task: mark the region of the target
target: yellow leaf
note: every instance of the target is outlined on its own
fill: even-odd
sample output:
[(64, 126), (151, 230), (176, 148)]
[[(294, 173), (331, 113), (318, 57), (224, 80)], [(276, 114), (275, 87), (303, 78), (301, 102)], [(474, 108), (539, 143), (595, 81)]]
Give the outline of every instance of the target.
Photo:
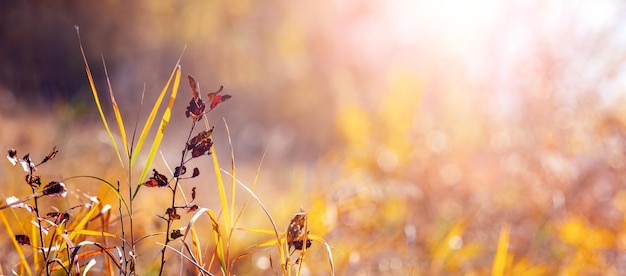
[(505, 275), (507, 261), (508, 249), (509, 238), (510, 232), (510, 225), (503, 225), (501, 229), (500, 235), (497, 247), (496, 255), (495, 255), (493, 264), (492, 273), (493, 276), (498, 276)]
[(77, 235), (99, 236), (113, 237), (117, 237), (115, 235), (107, 232), (90, 230), (84, 229), (76, 229), (78, 230), (73, 230), (72, 232)]

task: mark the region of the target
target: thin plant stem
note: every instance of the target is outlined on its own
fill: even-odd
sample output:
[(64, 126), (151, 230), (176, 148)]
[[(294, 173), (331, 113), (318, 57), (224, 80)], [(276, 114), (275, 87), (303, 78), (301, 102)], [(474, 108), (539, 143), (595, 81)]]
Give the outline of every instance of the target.
[[(129, 168), (129, 179), (128, 188), (130, 204), (129, 205), (129, 221), (130, 227), (131, 249), (130, 256), (133, 263), (132, 262), (132, 267), (134, 267), (134, 259), (133, 255), (136, 254), (136, 247), (134, 234), (133, 219), (133, 209), (134, 203), (132, 195), (132, 189), (131, 185), (132, 181), (130, 165)], [(129, 271), (130, 273), (135, 274), (135, 272), (133, 268), (132, 271)]]
[[(165, 252), (170, 240), (169, 232), (170, 234), (171, 226), (173, 221), (168, 214), (167, 221), (167, 226), (165, 234), (165, 242), (163, 247), (161, 251), (161, 264), (160, 268), (159, 275), (162, 275), (163, 273), (165, 262)], [(181, 158), (180, 162), (178, 166), (179, 170), (182, 170), (183, 165), (186, 163), (185, 158), (188, 151), (187, 149), (187, 145), (189, 142), (196, 124), (196, 121), (193, 121), (187, 138), (183, 149), (181, 154)], [(179, 174), (174, 181), (174, 187), (169, 187), (172, 191), (172, 196), (171, 207), (174, 211), (176, 207), (175, 202), (176, 197), (176, 193), (178, 189), (178, 185), (180, 176)]]
[[(34, 186), (32, 185), (31, 184), (31, 188), (33, 196), (36, 216), (37, 217), (37, 221), (39, 233), (40, 243), (42, 247), (41, 251), (42, 251), (43, 258), (46, 263), (45, 269), (46, 275), (50, 275), (47, 263), (47, 256), (44, 247), (44, 240), (42, 227), (41, 222), (41, 218), (39, 214), (38, 198), (37, 193)], [(33, 176), (33, 169), (30, 157), (28, 157), (26, 161), (29, 165), (29, 173), (28, 177), (29, 181), (29, 183)]]
[[(123, 274), (123, 268), (127, 268), (127, 263), (125, 247), (126, 240), (125, 239), (124, 221), (123, 217), (122, 208), (122, 204), (121, 199), (118, 199), (121, 228), (121, 235), (123, 239), (122, 241), (121, 248), (122, 253), (121, 255), (119, 275), (122, 276)], [(120, 182), (118, 179), (117, 184), (117, 192), (120, 193)]]

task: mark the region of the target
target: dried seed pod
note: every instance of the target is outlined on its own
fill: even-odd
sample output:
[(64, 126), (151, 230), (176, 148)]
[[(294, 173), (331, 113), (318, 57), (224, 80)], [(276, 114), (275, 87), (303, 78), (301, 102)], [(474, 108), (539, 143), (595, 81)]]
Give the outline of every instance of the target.
[(198, 176), (199, 176), (200, 172), (198, 168), (197, 167), (193, 169), (192, 178), (194, 178)]
[(25, 181), (30, 185), (33, 187), (39, 187), (41, 184), (41, 180), (40, 176), (27, 174), (25, 177)]
[(295, 249), (302, 250), (303, 246), (303, 241), (307, 240), (306, 241), (306, 248), (309, 248), (311, 243), (307, 236), (308, 235), (307, 222), (307, 215), (301, 207), (301, 211), (295, 214), (290, 223), (287, 230), (287, 241), (289, 248), (294, 247)]
[(49, 183), (43, 188), (43, 195), (47, 195), (55, 197), (66, 197), (67, 195), (67, 190), (64, 184), (65, 183), (53, 181)]
[(17, 244), (24, 245), (31, 245), (30, 239), (27, 235), (17, 234), (19, 235), (15, 235), (15, 240), (19, 243)]
[(178, 238), (183, 236), (183, 235), (180, 230), (176, 229), (174, 231), (173, 229), (170, 235), (170, 237), (173, 241), (174, 240)]
[(15, 166), (17, 163), (18, 162), (17, 153), (16, 149), (12, 148), (11, 147), (8, 151), (7, 158), (11, 163), (11, 164)]
[(180, 219), (180, 215), (177, 214), (176, 208), (169, 208), (166, 211), (167, 216), (168, 214), (168, 220), (173, 221), (171, 220), (176, 220)]
[(186, 172), (186, 167), (184, 166), (180, 166), (182, 167), (176, 167), (174, 173), (174, 177), (179, 177), (180, 175), (184, 175)]

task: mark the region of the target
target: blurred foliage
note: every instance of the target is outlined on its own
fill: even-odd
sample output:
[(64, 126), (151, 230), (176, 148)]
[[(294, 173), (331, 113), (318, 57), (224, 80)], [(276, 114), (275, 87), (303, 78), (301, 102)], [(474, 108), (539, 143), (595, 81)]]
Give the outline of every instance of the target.
[[(313, 234), (324, 236), (332, 246), (338, 273), (347, 275), (384, 274), (486, 274), (497, 270), (506, 275), (602, 274), (617, 275), (626, 273), (626, 195), (626, 128), (624, 6), (621, 2), (509, 1), (427, 1), (347, 2), (327, 0), (310, 2), (200, 1), (22, 1), (1, 3), (0, 46), (0, 146), (46, 150), (53, 144), (69, 150), (63, 172), (71, 175), (86, 172), (109, 178), (120, 177), (110, 166), (114, 156), (100, 139), (101, 127), (84, 120), (95, 117), (72, 25), (79, 25), (93, 69), (104, 54), (121, 110), (134, 116), (145, 82), (147, 98), (154, 97), (185, 44), (183, 71), (199, 78), (203, 93), (215, 90), (221, 84), (234, 98), (227, 109), (218, 109), (214, 119), (224, 117), (229, 125), (241, 178), (251, 183), (263, 152), (267, 151), (257, 188), (277, 214), (286, 214), (282, 224), (302, 204), (309, 213), (309, 226)], [(307, 266), (314, 275), (327, 271), (325, 255), (312, 245)], [(164, 156), (175, 155), (180, 138), (173, 123), (170, 140), (164, 140)], [(227, 142), (221, 120), (215, 119), (218, 153), (226, 152)], [(244, 214), (243, 224), (263, 223), (253, 214)], [(3, 165), (1, 173), (8, 183), (18, 183)], [(179, 101), (177, 120), (182, 120), (185, 101)], [(201, 191), (215, 195), (211, 182)], [(94, 68), (97, 84), (104, 86), (100, 73)], [(252, 261), (240, 269), (246, 271), (257, 265)], [(154, 231), (152, 224), (146, 223), (146, 232)], [(35, 112), (31, 105), (44, 106)]]

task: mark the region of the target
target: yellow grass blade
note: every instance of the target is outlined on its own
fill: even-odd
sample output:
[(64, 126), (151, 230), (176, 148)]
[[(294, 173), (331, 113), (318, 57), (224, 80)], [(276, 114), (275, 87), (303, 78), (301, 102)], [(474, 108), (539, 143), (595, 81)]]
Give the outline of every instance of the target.
[(495, 255), (493, 264), (492, 273), (493, 276), (500, 276), (505, 275), (505, 271), (507, 262), (508, 248), (510, 229), (510, 225), (503, 225), (500, 234), (497, 249), (496, 255)]
[[(271, 235), (275, 235), (276, 233), (276, 232), (272, 230), (253, 228), (237, 228), (237, 230), (240, 230), (255, 233), (266, 234)], [(279, 232), (280, 235), (284, 235), (284, 232)]]
[(216, 243), (216, 251), (220, 262), (221, 268), (223, 272), (227, 271), (226, 264), (225, 256), (224, 245), (222, 237), (221, 232), (219, 229), (219, 224), (217, 218), (213, 212), (212, 210), (203, 208), (204, 209), (205, 209), (206, 214), (208, 214), (211, 220), (213, 227), (214, 238)]
[(97, 236), (116, 237), (116, 235), (107, 232), (91, 230), (83, 229), (78, 229), (71, 231), (78, 235)]
[[(203, 262), (202, 253), (200, 247), (200, 243), (194, 225), (197, 220), (201, 215), (205, 213), (211, 217), (211, 213), (209, 213), (207, 208), (201, 208), (195, 213), (188, 223), (186, 229), (189, 229), (185, 233), (182, 239), (184, 243), (189, 233), (191, 234), (193, 249), (193, 253), (196, 260), (197, 260), (200, 267), (204, 267)], [(218, 225), (213, 222), (214, 231), (218, 231)], [(216, 220), (215, 218), (211, 218), (212, 221)]]
[(106, 78), (109, 90), (109, 94), (111, 99), (113, 109), (118, 126), (122, 140), (123, 146), (125, 150), (126, 155), (129, 156), (129, 150), (125, 128), (121, 115), (120, 111), (115, 99), (110, 81), (108, 74), (108, 71), (105, 62), (103, 54), (102, 56), (102, 60), (104, 68), (104, 71)]
[(97, 211), (96, 204), (94, 204), (81, 218), (81, 219), (74, 223), (73, 227), (68, 227), (68, 229), (74, 229), (69, 233), (68, 238), (69, 236), (70, 240), (75, 241), (76, 237), (81, 234), (79, 230), (85, 229), (85, 227), (95, 212)]
[[(215, 215), (212, 210), (205, 208), (200, 208), (192, 217), (188, 223), (186, 227), (187, 231), (185, 233), (183, 237), (183, 243), (190, 231), (192, 235), (192, 241), (194, 244), (194, 254), (196, 254), (196, 258), (199, 262), (200, 267), (202, 267), (201, 263), (201, 259), (200, 247), (197, 236), (195, 230), (193, 226), (199, 217), (203, 214), (207, 214), (211, 220), (212, 226), (212, 231), (214, 235), (214, 239), (216, 244), (216, 248), (215, 249), (219, 259), (221, 267), (223, 271), (227, 271), (224, 250), (224, 245), (217, 217)], [(213, 263), (211, 261), (209, 264)]]
[(223, 172), (233, 178), (237, 184), (238, 184), (254, 198), (267, 216), (270, 221), (272, 226), (274, 229), (274, 233), (276, 238), (279, 255), (281, 260), (285, 260), (287, 255), (287, 251), (285, 248), (287, 243), (281, 242), (283, 238), (282, 239), (280, 235), (276, 224), (273, 218), (263, 203), (257, 195), (253, 191), (240, 181), (236, 178), (225, 171), (221, 170)]
[[(179, 66), (178, 64), (173, 73), (175, 76), (171, 94), (169, 101), (162, 118), (160, 123), (159, 128), (156, 134), (152, 145), (145, 165), (141, 175), (139, 184), (138, 188), (145, 179), (147, 174), (150, 169), (151, 164), (157, 152), (169, 122), (171, 115), (171, 111), (173, 107), (177, 94), (180, 82), (181, 70), (180, 64)], [(136, 149), (139, 150), (139, 147)], [(169, 80), (168, 83), (169, 86)]]
[(334, 263), (331, 249), (328, 243), (321, 237), (316, 235), (308, 234), (307, 237), (313, 241), (315, 241), (319, 242), (324, 245), (329, 259), (329, 264), (331, 271), (331, 275), (334, 275)]
[(125, 167), (123, 162), (120, 154), (119, 149), (111, 132), (101, 106), (98, 95), (88, 63), (85, 55), (80, 37), (79, 28), (78, 26), (75, 26), (79, 42), (79, 45), (84, 62), (87, 75), (94, 99), (101, 117), (101, 119), (108, 134), (114, 149), (122, 167)]
[[(258, 166), (256, 174), (251, 187), (250, 189), (253, 190), (258, 182), (263, 161), (265, 158), (267, 152), (265, 151), (262, 156)], [(239, 220), (249, 204), (250, 200), (248, 197), (243, 205), (233, 223), (235, 225), (237, 224), (238, 220)]]
[[(261, 243), (255, 246), (258, 247), (265, 247), (277, 245), (279, 241), (275, 239), (274, 239)], [(286, 239), (283, 235), (283, 237), (281, 237), (280, 242), (282, 244), (286, 243)]]
[[(34, 269), (35, 271), (39, 271), (40, 267), (40, 254), (33, 254)], [(31, 237), (35, 237), (38, 235), (39, 235), (37, 227), (31, 227)], [(31, 243), (33, 247), (34, 248), (38, 248), (39, 244), (38, 246), (39, 239), (31, 239)]]
[(70, 177), (65, 179), (65, 181), (76, 178), (91, 178), (102, 182), (106, 184), (106, 188), (107, 186), (118, 198), (123, 204), (127, 212), (130, 214), (130, 210), (128, 205), (123, 197), (117, 190), (118, 189), (106, 180), (98, 177), (86, 175), (84, 176), (76, 176)]
[[(76, 245), (72, 245), (72, 251), (73, 259), (69, 259), (64, 261), (60, 263), (60, 265), (55, 264), (51, 268), (53, 271), (61, 269), (61, 266), (65, 267), (69, 267), (71, 261), (77, 261), (85, 259), (91, 257), (101, 255), (104, 253), (112, 260), (115, 265), (119, 268), (119, 265), (116, 261), (116, 257), (110, 252), (117, 248), (115, 247), (106, 247), (99, 243), (91, 241), (82, 241)], [(82, 247), (87, 245), (99, 247), (99, 249), (94, 250), (79, 254), (78, 253), (82, 248)], [(63, 239), (70, 243), (68, 235), (62, 235)]]
[[(14, 233), (6, 218), (2, 212), (0, 212), (0, 220), (2, 220), (10, 240), (11, 240), (15, 248), (18, 255), (23, 268), (26, 270), (26, 274), (29, 275), (33, 275), (33, 274), (27, 262), (23, 251), (21, 247), (17, 242), (14, 237), (15, 237)], [(30, 240), (34, 240), (36, 239), (32, 239)]]
[[(230, 221), (234, 221), (234, 217), (231, 217), (234, 215), (235, 195), (236, 189), (235, 176), (236, 178), (235, 162), (234, 151), (231, 138), (230, 131), (225, 119), (223, 119), (228, 139), (231, 156), (231, 173), (233, 177), (231, 179), (231, 203), (230, 210), (233, 212), (230, 212), (231, 216)], [(230, 232), (230, 227), (229, 230)]]
[(192, 243), (193, 252), (194, 256), (198, 263), (199, 267), (204, 267), (202, 253), (200, 241), (194, 226), (193, 225), (190, 229), (191, 233)]
[[(227, 232), (230, 233), (232, 228), (230, 217), (230, 212), (228, 204), (228, 201), (226, 197), (224, 185), (220, 169), (221, 171), (214, 145), (212, 145), (211, 148), (213, 164), (216, 175), (216, 177), (220, 199), (221, 206), (223, 211), (225, 224), (225, 229), (227, 229)], [(205, 126), (207, 130), (211, 128), (210, 127), (208, 121), (204, 115), (205, 122)], [(234, 176), (230, 175), (232, 176), (234, 180)]]
[[(138, 155), (142, 148), (148, 134), (151, 128), (155, 118), (158, 110), (164, 97), (177, 70), (180, 71), (180, 62), (182, 58), (182, 53), (178, 60), (166, 84), (162, 90), (150, 113), (141, 133), (137, 141), (136, 147), (133, 151), (131, 158), (130, 166), (132, 167), (135, 162)], [(140, 183), (143, 182), (143, 178), (144, 177), (140, 178)]]
[(450, 246), (450, 242), (453, 238), (457, 238), (462, 237), (464, 232), (467, 227), (468, 220), (464, 218), (456, 222), (449, 231), (445, 238), (437, 245), (432, 255), (433, 259), (432, 264), (434, 270), (439, 271), (453, 253), (453, 249)]

